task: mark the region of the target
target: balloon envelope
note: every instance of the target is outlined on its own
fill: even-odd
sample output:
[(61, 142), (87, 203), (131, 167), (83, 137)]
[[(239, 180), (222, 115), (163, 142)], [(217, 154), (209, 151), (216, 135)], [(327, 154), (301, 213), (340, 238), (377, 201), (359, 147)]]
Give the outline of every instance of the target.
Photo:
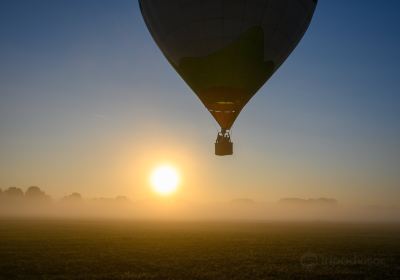
[(295, 48), (303, 36), (309, 25), (318, 0), (139, 0), (142, 13), (146, 23), (154, 39), (168, 60), (199, 98), (223, 129), (230, 129), (241, 110), (251, 98), (273, 74), (286, 59)]

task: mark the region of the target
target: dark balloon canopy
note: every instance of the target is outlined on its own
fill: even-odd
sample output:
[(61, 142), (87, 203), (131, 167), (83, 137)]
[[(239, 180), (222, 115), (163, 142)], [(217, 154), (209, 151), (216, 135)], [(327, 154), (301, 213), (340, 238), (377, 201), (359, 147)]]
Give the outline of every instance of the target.
[(318, 0), (139, 0), (142, 13), (146, 23), (154, 39), (168, 60), (199, 98), (220, 125), (223, 131), (228, 131), (243, 108), (252, 97), (268, 80), (293, 51), (303, 36), (310, 23)]

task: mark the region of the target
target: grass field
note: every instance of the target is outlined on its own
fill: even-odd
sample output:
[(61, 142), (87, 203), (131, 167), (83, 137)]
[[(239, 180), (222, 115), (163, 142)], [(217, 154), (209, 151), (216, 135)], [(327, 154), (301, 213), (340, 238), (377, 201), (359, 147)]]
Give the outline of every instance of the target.
[(198, 279), (252, 279), (400, 279), (400, 226), (388, 225), (363, 225), (308, 223), (282, 223), (172, 222), (95, 221), (51, 220), (1, 220), (0, 225), (0, 279)]

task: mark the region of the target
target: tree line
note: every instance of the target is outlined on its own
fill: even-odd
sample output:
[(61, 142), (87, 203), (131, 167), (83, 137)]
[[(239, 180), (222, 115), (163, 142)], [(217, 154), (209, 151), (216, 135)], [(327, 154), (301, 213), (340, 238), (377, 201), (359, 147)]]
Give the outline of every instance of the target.
[[(22, 189), (18, 187), (10, 187), (4, 190), (3, 191), (0, 187), (0, 200), (14, 200), (12, 201), (26, 199), (40, 201), (52, 201), (52, 200), (51, 196), (47, 194), (37, 186), (29, 186), (25, 191)], [(66, 196), (61, 200), (82, 200), (82, 198), (81, 194), (77, 193), (73, 193), (71, 194)]]

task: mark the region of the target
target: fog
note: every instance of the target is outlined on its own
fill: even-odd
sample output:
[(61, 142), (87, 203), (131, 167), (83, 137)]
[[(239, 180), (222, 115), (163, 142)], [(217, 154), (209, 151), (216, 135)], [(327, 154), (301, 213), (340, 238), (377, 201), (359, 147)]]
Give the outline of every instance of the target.
[(146, 200), (135, 200), (122, 196), (111, 198), (84, 198), (77, 192), (61, 198), (53, 198), (37, 187), (30, 187), (25, 192), (21, 189), (13, 187), (0, 192), (0, 217), (29, 218), (89, 218), (159, 220), (242, 220), (275, 221), (299, 221), (368, 222), (400, 222), (400, 208), (396, 206), (366, 205), (355, 205), (343, 204), (332, 198), (283, 198), (278, 201), (267, 202), (263, 201), (256, 201), (250, 198), (239, 198), (228, 201), (200, 202), (185, 201), (172, 198), (157, 198)]

